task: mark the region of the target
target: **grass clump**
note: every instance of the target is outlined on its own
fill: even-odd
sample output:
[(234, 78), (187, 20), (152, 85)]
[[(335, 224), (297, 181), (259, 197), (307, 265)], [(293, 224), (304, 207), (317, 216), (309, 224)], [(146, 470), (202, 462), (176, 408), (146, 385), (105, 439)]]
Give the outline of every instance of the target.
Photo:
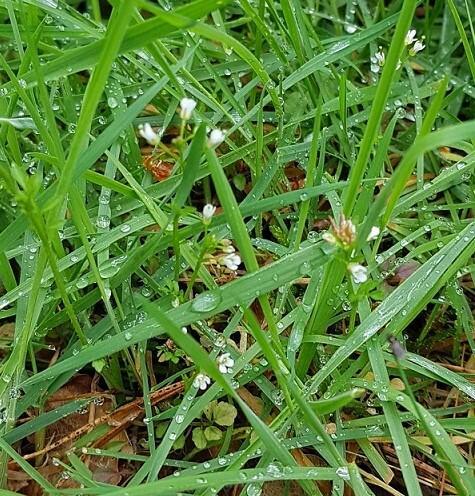
[(474, 274), (475, 228), (474, 214), (474, 10), (470, 2), (358, 1), (197, 0), (190, 2), (28, 0), (0, 2), (2, 49), (0, 57), (0, 188), (0, 483), (4, 494), (176, 495), (369, 494), (475, 494), (473, 467)]

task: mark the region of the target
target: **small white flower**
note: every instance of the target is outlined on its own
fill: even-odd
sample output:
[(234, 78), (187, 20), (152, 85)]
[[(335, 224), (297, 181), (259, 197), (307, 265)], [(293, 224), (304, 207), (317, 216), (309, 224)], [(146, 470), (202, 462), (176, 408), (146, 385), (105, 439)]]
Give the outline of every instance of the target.
[(379, 47), (379, 51), (374, 54), (370, 59), (371, 63), (371, 71), (375, 73), (378, 73), (381, 67), (384, 65), (385, 61), (385, 54), (382, 49), (382, 47)]
[(239, 255), (235, 253), (231, 253), (226, 255), (221, 258), (221, 264), (226, 266), (229, 269), (234, 271), (238, 269), (238, 267), (241, 263), (241, 259)]
[(231, 254), (235, 252), (235, 249), (233, 245), (227, 245), (222, 248), (222, 251), (227, 254)]
[(213, 129), (210, 133), (207, 142), (209, 148), (214, 147), (219, 145), (224, 141), (225, 135), (223, 131), (219, 129)]
[(225, 353), (217, 357), (217, 361), (218, 367), (220, 372), (224, 374), (228, 372), (228, 368), (230, 368), (234, 366), (234, 360), (231, 358), (230, 353)]
[(214, 214), (216, 210), (216, 207), (211, 204), (207, 204), (203, 207), (202, 214), (205, 221), (209, 221), (212, 217)]
[(139, 128), (139, 133), (149, 144), (154, 145), (158, 144), (159, 140), (159, 138), (158, 134), (154, 131), (152, 127), (149, 123), (145, 123), (144, 125), (139, 125), (138, 130)]
[(380, 66), (377, 64), (373, 64), (372, 62), (370, 68), (371, 72), (372, 72), (376, 74), (379, 73), (380, 69)]
[(220, 239), (219, 245), (220, 249), (227, 254), (236, 252), (235, 251), (235, 249), (233, 245), (232, 244), (231, 240), (225, 238), (221, 240)]
[(371, 241), (375, 239), (379, 236), (380, 232), (380, 230), (377, 226), (373, 226), (371, 229), (369, 234), (367, 238), (367, 241)]
[(410, 55), (414, 56), (417, 53), (421, 51), (425, 48), (425, 46), (422, 41), (418, 40), (417, 39), (413, 46), (409, 51)]
[(208, 386), (211, 382), (211, 380), (207, 375), (200, 373), (195, 377), (195, 378), (193, 382), (193, 386), (202, 390), (206, 390)]
[(416, 41), (416, 31), (417, 30), (413, 29), (407, 32), (405, 39), (405, 44), (406, 46), (410, 45)]
[(334, 244), (336, 243), (336, 239), (334, 235), (327, 231), (328, 232), (323, 233), (322, 235), (322, 239), (328, 243), (333, 244)]
[(194, 100), (186, 97), (181, 99), (180, 104), (181, 109), (180, 112), (180, 117), (184, 120), (189, 120), (197, 104), (198, 103)]
[(368, 273), (367, 268), (359, 264), (355, 263), (350, 263), (349, 265), (348, 263), (348, 268), (355, 283), (356, 284), (360, 284), (366, 282), (368, 278)]

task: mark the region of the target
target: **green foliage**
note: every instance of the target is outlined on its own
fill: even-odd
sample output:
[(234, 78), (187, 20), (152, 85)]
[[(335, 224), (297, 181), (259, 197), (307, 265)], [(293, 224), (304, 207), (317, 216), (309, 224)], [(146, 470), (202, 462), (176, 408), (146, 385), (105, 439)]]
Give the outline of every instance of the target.
[[(362, 0), (355, 2), (268, 0), (125, 1), (0, 0), (2, 50), (0, 61), (0, 493), (12, 494), (11, 470), (44, 493), (105, 495), (190, 494), (209, 496), (230, 489), (247, 495), (267, 494), (269, 481), (296, 481), (305, 494), (369, 495), (376, 486), (390, 494), (422, 495), (426, 478), (439, 493), (475, 495), (472, 443), (475, 390), (470, 372), (474, 369), (475, 193), (475, 58), (474, 6), (468, 1), (427, 2)], [(94, 470), (94, 461), (117, 463), (117, 478), (106, 484)], [(61, 430), (84, 411), (91, 426)], [(118, 413), (104, 420), (100, 391)], [(88, 378), (91, 386), (78, 393), (75, 384)], [(186, 116), (184, 97), (197, 102)], [(414, 28), (420, 45), (406, 36)], [(62, 470), (59, 479), (44, 475)]]

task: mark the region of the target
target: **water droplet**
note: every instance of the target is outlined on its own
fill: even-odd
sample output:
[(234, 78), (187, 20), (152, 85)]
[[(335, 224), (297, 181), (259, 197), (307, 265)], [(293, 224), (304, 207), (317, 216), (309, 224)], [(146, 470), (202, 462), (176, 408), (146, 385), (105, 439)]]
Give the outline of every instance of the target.
[(196, 312), (203, 313), (211, 311), (217, 308), (222, 298), (220, 293), (216, 292), (207, 292), (201, 294), (194, 299), (192, 303), (192, 309)]
[(99, 215), (97, 218), (96, 223), (97, 228), (106, 229), (109, 227), (110, 223), (110, 217), (106, 215)]
[(110, 201), (110, 194), (109, 194), (104, 193), (99, 196), (99, 203), (105, 205), (107, 205)]
[(88, 284), (88, 278), (83, 276), (84, 277), (81, 277), (77, 280), (76, 285), (77, 288), (81, 289), (87, 286)]
[(111, 96), (107, 100), (108, 106), (112, 109), (116, 108), (118, 105), (117, 99), (116, 98)]

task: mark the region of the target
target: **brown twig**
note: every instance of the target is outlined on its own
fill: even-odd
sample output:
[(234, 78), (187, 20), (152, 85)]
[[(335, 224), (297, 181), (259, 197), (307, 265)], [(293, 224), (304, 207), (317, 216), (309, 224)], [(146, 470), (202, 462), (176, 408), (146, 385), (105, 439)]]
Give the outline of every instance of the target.
[[(88, 432), (97, 426), (106, 423), (114, 428), (96, 442), (100, 441), (104, 438), (109, 437), (109, 432), (114, 432), (114, 436), (119, 432), (124, 429), (134, 420), (143, 415), (144, 411), (143, 405), (144, 401), (143, 396), (136, 399), (120, 407), (113, 412), (108, 413), (101, 416), (63, 437), (57, 441), (50, 444), (43, 449), (23, 456), (25, 460), (31, 459), (49, 452), (78, 437)], [(184, 384), (181, 380), (180, 382), (164, 387), (150, 394), (150, 402), (153, 406), (162, 401), (169, 399), (182, 392), (184, 388)], [(12, 460), (9, 465), (17, 464)], [(108, 441), (106, 440), (102, 445)]]

